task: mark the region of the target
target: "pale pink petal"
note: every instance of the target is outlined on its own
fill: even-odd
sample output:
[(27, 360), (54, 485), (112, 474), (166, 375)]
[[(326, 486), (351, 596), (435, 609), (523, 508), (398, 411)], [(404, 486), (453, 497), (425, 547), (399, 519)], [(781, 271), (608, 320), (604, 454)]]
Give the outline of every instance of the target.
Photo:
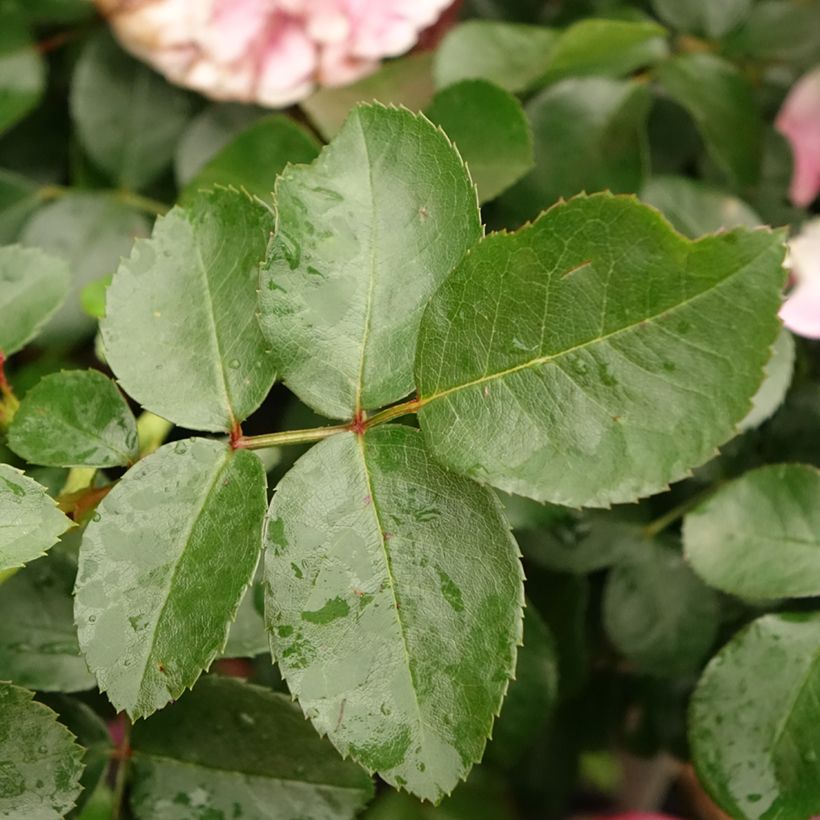
[(318, 64), (317, 47), (302, 28), (285, 17), (284, 20), (272, 30), (262, 49), (260, 60), (257, 87), (257, 99), (264, 104), (277, 106), (289, 104), (301, 98), (304, 88), (310, 89)]
[(234, 99), (278, 107), (291, 104), (309, 95), (317, 84), (331, 86), (348, 84), (374, 71), (383, 58), (397, 56), (410, 50), (418, 41), (419, 35), (436, 21), (453, 0), (95, 0), (109, 19), (122, 45), (173, 80), (217, 99)]
[(788, 262), (795, 284), (780, 312), (780, 316), (786, 326), (796, 334), (809, 338), (820, 338), (820, 217), (806, 223), (798, 235), (790, 240)]
[(263, 32), (270, 10), (269, 0), (215, 0), (208, 26), (200, 41), (216, 61), (226, 63), (240, 59), (253, 43)]
[(820, 339), (820, 287), (798, 284), (791, 292), (780, 311), (780, 317), (788, 329), (801, 336), (814, 339)]
[(775, 124), (777, 128), (790, 142), (794, 158), (794, 169), (790, 191), (791, 200), (798, 206), (806, 206), (812, 202), (820, 192), (820, 67), (806, 75), (792, 88), (779, 113)]

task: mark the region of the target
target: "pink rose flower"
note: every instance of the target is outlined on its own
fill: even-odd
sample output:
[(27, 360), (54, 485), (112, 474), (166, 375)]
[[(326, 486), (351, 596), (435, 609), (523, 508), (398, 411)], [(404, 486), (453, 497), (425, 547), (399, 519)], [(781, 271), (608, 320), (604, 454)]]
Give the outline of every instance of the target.
[(800, 233), (789, 242), (789, 264), (794, 282), (794, 286), (780, 312), (780, 316), (787, 328), (799, 335), (809, 338), (820, 339), (820, 217), (806, 223)]
[(802, 207), (810, 204), (820, 192), (820, 67), (800, 78), (790, 91), (776, 119), (776, 128), (790, 141), (794, 159), (794, 169), (790, 190), (790, 196), (794, 204)]
[(272, 107), (287, 106), (309, 95), (316, 86), (346, 85), (374, 71), (382, 58), (396, 56), (408, 51), (417, 41), (421, 32), (436, 21), (453, 0), (96, 0), (124, 47), (165, 75), (171, 81), (196, 90), (215, 99), (253, 102)]

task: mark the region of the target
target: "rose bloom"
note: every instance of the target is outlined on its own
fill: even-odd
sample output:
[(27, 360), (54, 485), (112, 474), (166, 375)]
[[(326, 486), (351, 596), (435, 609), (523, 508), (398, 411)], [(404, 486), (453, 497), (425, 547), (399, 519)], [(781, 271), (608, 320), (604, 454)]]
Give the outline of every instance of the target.
[(790, 240), (788, 264), (795, 284), (779, 314), (787, 327), (795, 333), (808, 338), (820, 339), (820, 217), (806, 223), (799, 234)]
[(794, 204), (802, 207), (810, 204), (820, 192), (820, 67), (800, 79), (790, 91), (776, 119), (776, 127), (788, 140), (792, 149), (794, 160), (794, 169), (790, 190), (790, 196)]
[(196, 90), (214, 99), (253, 102), (272, 107), (287, 106), (309, 95), (316, 86), (346, 85), (374, 71), (382, 58), (400, 55), (413, 47), (422, 31), (433, 23), (453, 0), (96, 0), (124, 47), (165, 75), (170, 81)]

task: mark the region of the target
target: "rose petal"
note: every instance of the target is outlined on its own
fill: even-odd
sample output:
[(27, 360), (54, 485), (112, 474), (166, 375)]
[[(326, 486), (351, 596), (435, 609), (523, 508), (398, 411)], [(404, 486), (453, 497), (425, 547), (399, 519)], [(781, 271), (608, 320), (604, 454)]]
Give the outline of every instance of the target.
[(790, 190), (790, 198), (797, 206), (806, 206), (812, 202), (820, 192), (820, 67), (806, 75), (796, 83), (789, 93), (779, 113), (775, 123), (776, 127), (790, 142), (794, 157), (794, 169)]

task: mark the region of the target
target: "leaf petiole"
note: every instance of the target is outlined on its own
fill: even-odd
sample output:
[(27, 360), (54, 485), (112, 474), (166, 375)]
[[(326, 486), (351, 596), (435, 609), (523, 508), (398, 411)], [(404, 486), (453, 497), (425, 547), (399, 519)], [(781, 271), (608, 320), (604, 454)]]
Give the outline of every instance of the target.
[(238, 436), (232, 440), (233, 449), (246, 449), (253, 450), (316, 442), (339, 433), (348, 432), (364, 433), (368, 429), (407, 415), (416, 413), (425, 402), (420, 399), (413, 399), (387, 408), (369, 418), (363, 416), (355, 421), (345, 424), (265, 434), (254, 436)]

